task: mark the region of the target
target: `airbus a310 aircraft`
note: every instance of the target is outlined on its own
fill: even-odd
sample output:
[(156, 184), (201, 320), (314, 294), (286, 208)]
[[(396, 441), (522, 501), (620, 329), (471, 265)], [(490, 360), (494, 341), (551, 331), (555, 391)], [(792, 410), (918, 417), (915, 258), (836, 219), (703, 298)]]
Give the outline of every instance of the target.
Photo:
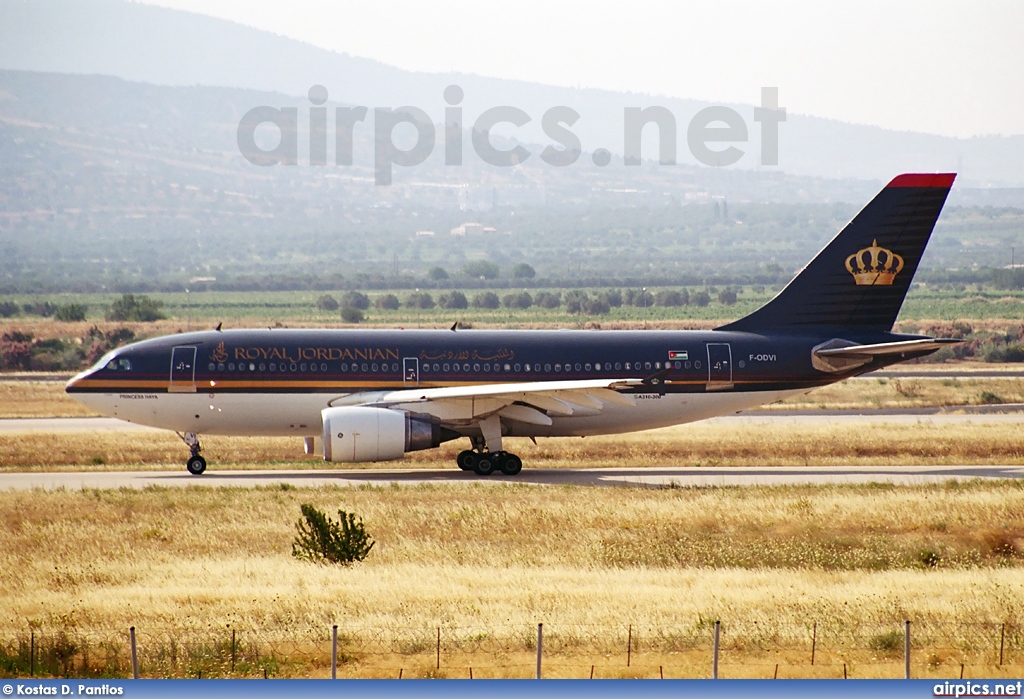
[(205, 471), (199, 435), (295, 436), (304, 438), (307, 453), (321, 452), (327, 462), (374, 462), (401, 459), (406, 452), (434, 448), (450, 440), (468, 438), (472, 446), (457, 456), (458, 467), (483, 475), (520, 473), (522, 460), (504, 448), (507, 438), (593, 435), (646, 430), (745, 410), (931, 352), (954, 340), (892, 333), (893, 325), (954, 179), (955, 174), (906, 174), (896, 177), (771, 301), (746, 317), (711, 331), (626, 331), (270, 329), (191, 332), (142, 341), (112, 351), (66, 385), (69, 394), (100, 413), (132, 422), (176, 431), (191, 450), (187, 471), (197, 475)]

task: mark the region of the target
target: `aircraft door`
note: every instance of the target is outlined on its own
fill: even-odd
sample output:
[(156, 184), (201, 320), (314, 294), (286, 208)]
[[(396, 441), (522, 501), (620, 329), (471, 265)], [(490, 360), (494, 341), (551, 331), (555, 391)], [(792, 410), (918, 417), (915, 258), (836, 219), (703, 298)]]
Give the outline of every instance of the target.
[(172, 352), (168, 392), (196, 392), (195, 375), (195, 361), (197, 348), (193, 346), (173, 347)]
[(414, 357), (407, 357), (403, 359), (403, 385), (406, 387), (417, 387), (419, 383), (419, 373), (418, 358)]
[(731, 351), (731, 346), (727, 343), (709, 343), (707, 347), (708, 361), (708, 375), (707, 390), (721, 390), (733, 387), (733, 373)]

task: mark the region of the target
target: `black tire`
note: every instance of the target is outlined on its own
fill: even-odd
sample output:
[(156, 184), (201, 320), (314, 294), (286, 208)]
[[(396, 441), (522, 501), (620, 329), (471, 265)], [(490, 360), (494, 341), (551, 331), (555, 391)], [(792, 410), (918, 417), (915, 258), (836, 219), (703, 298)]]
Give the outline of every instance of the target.
[(514, 476), (520, 473), (522, 469), (522, 461), (517, 455), (510, 453), (503, 454), (500, 467), (503, 474), (511, 476)]
[(466, 450), (459, 453), (456, 459), (457, 464), (460, 469), (464, 471), (471, 471), (475, 470), (476, 462), (478, 458), (476, 452), (470, 450)]
[(494, 472), (496, 465), (496, 455), (489, 453), (479, 455), (475, 465), (474, 470), (478, 475), (485, 476), (489, 475)]
[(203, 457), (198, 455), (190, 458), (187, 463), (187, 470), (194, 475), (201, 475), (206, 470), (207, 464)]

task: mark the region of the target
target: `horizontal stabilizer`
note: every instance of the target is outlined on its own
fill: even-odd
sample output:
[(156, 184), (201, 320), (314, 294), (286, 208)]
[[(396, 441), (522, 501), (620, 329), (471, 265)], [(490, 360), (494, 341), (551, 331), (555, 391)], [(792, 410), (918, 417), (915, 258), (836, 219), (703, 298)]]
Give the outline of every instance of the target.
[(898, 355), (912, 352), (931, 351), (937, 350), (944, 346), (963, 342), (963, 340), (951, 338), (931, 338), (925, 339), (865, 345), (856, 345), (849, 347), (816, 350), (815, 354), (819, 356), (826, 356), (848, 358), (869, 357)]
[(904, 357), (908, 355), (923, 356), (948, 345), (960, 343), (964, 341), (953, 338), (924, 338), (913, 340), (861, 345), (842, 340), (831, 340), (812, 349), (812, 364), (819, 370), (831, 373), (847, 371), (864, 365), (879, 357)]

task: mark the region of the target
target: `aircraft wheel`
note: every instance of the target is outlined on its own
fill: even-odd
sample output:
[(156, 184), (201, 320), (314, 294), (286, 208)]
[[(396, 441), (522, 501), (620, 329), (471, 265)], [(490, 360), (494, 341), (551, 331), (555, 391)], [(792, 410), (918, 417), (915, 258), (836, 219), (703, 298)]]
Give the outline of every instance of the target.
[(502, 458), (500, 467), (503, 474), (511, 476), (517, 475), (522, 469), (522, 461), (517, 455), (510, 453), (505, 453)]
[(457, 464), (460, 469), (466, 471), (474, 471), (477, 459), (477, 453), (471, 450), (466, 450), (459, 453), (456, 459)]
[(490, 475), (495, 469), (495, 461), (496, 455), (489, 453), (479, 454), (474, 470), (478, 475), (485, 476)]
[(204, 458), (197, 455), (190, 458), (187, 463), (187, 470), (194, 475), (201, 475), (206, 469), (207, 464)]

